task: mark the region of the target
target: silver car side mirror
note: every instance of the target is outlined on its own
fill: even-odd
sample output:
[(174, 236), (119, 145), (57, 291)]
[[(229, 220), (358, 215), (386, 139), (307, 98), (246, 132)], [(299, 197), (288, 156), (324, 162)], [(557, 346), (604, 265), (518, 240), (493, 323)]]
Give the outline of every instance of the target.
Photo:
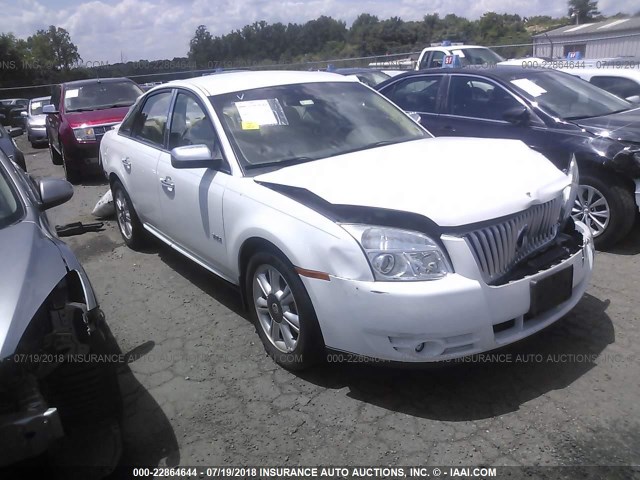
[(74, 193), (73, 186), (65, 180), (59, 178), (47, 177), (37, 180), (41, 203), (41, 209), (46, 210), (62, 204), (68, 201), (72, 198)]
[(222, 160), (214, 157), (209, 147), (203, 144), (199, 144), (197, 145), (190, 145), (177, 147), (171, 150), (171, 163), (174, 168), (178, 169), (201, 168), (208, 168), (219, 169), (222, 164)]

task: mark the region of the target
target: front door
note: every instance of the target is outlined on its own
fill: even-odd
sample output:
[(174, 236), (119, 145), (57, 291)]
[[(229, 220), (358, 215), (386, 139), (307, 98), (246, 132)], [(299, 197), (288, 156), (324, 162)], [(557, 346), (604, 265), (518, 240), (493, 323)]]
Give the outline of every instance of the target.
[[(163, 232), (184, 251), (222, 274), (226, 271), (226, 243), (222, 214), (222, 205), (225, 186), (229, 178), (229, 173), (208, 168), (175, 169), (171, 164), (171, 155), (167, 152), (159, 157), (157, 173), (157, 183), (159, 191), (159, 205), (163, 215)], [(196, 96), (184, 90), (179, 90), (174, 105), (169, 133), (169, 151), (178, 146), (206, 144), (215, 156), (222, 156), (212, 122), (205, 113), (203, 106)]]

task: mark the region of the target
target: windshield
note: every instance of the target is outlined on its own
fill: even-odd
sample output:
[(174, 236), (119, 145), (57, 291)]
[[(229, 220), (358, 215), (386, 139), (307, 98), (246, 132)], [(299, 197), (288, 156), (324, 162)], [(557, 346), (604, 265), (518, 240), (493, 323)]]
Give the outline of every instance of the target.
[(487, 48), (473, 48), (455, 49), (455, 48), (451, 50), (453, 55), (458, 55), (462, 66), (478, 65), (495, 64), (505, 60), (493, 51)]
[(21, 204), (7, 173), (0, 164), (0, 229), (4, 228), (20, 219), (23, 213)]
[(50, 97), (49, 97), (45, 99), (39, 99), (35, 100), (35, 99), (30, 102), (29, 110), (31, 115), (39, 115), (43, 114), (42, 110), (44, 106), (50, 104)]
[(544, 71), (542, 72), (524, 72), (515, 74), (509, 78), (511, 84), (526, 97), (548, 110), (555, 115), (566, 120), (574, 120), (584, 118), (595, 117), (624, 111), (632, 108), (632, 104), (581, 79), (568, 74), (558, 72)]
[(284, 166), (371, 148), (386, 144), (402, 142), (424, 138), (430, 136), (402, 112), (382, 97), (359, 83), (351, 82), (323, 82), (262, 88), (209, 97), (216, 111), (243, 167), (249, 169)]
[(80, 111), (86, 111), (131, 106), (143, 92), (136, 84), (130, 81), (122, 81), (120, 82), (99, 82), (87, 84), (73, 88), (68, 88), (65, 92), (64, 103), (64, 107), (67, 112)]

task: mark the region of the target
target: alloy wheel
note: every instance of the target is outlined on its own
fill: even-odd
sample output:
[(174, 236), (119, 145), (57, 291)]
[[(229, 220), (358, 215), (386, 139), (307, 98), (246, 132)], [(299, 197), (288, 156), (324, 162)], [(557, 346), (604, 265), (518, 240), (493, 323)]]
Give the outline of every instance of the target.
[(572, 210), (572, 216), (574, 220), (583, 221), (591, 230), (594, 238), (602, 234), (609, 225), (611, 216), (611, 210), (609, 204), (603, 194), (595, 188), (589, 185), (580, 185), (574, 206)]
[(300, 328), (299, 311), (292, 291), (281, 272), (271, 265), (265, 265), (258, 266), (253, 276), (253, 295), (254, 305), (260, 326), (269, 340), (280, 352), (289, 353), (295, 350), (299, 340)]
[(128, 240), (132, 238), (132, 232), (133, 232), (130, 209), (126, 198), (122, 189), (118, 188), (115, 192), (115, 197), (114, 202), (116, 209), (116, 214), (118, 225), (123, 236)]

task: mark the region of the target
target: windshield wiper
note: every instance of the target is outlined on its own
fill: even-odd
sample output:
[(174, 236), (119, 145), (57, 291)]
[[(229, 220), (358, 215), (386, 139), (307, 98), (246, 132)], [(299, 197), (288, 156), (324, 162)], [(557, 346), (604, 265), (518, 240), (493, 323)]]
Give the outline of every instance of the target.
[(599, 117), (611, 115), (625, 112), (630, 110), (634, 107), (630, 108), (627, 108), (614, 111), (597, 115), (576, 116), (572, 117), (565, 117), (565, 120), (572, 121)]
[(317, 160), (318, 158), (307, 157), (305, 156), (298, 157), (294, 157), (278, 161), (246, 165), (245, 168), (248, 169), (255, 169), (274, 166), (287, 166), (299, 164)]
[(124, 107), (128, 107), (132, 105), (132, 103), (116, 103), (114, 104), (101, 106), (94, 109), (96, 110), (100, 110), (112, 108)]
[(66, 110), (67, 113), (82, 112), (92, 111), (96, 109), (93, 108), (80, 108), (76, 109), (71, 109)]

